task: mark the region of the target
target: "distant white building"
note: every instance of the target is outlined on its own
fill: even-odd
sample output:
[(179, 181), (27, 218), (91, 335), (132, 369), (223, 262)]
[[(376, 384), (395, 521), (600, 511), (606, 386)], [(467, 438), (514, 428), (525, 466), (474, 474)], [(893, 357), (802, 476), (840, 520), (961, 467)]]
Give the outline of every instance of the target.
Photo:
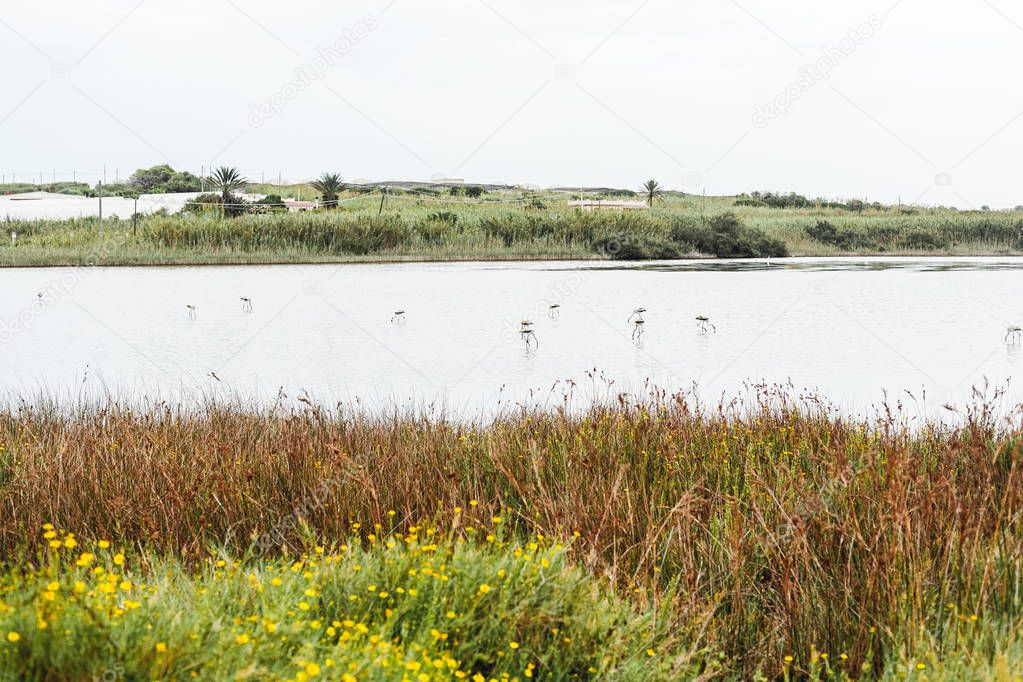
[(297, 212), (310, 211), (319, 208), (319, 201), (308, 201), (286, 200), (283, 202), (289, 211), (290, 212)]
[(639, 201), (603, 200), (575, 200), (569, 202), (569, 206), (579, 208), (584, 211), (603, 210), (644, 210), (649, 208), (645, 202)]
[[(99, 216), (99, 198), (46, 192), (39, 191), (0, 196), (0, 219), (24, 220), (67, 219)], [(151, 214), (164, 209), (169, 213), (176, 213), (182, 210), (186, 203), (198, 197), (200, 193), (177, 193), (175, 194), (145, 194), (140, 196), (137, 205), (139, 214)], [(104, 197), (102, 201), (103, 215), (107, 217), (132, 218), (137, 203), (132, 199), (121, 197)]]

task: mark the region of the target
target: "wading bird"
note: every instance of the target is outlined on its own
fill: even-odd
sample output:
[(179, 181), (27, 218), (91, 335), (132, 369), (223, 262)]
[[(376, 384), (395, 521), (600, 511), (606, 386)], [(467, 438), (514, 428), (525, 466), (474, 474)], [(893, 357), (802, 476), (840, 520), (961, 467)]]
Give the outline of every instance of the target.
[(560, 304), (553, 304), (549, 306), (548, 313), (550, 319), (557, 319), (560, 315)]
[(195, 306), (190, 304), (186, 304), (187, 313), (189, 320), (197, 320), (197, 311)]
[(242, 311), (245, 313), (253, 313), (253, 306), (251, 298), (245, 297), (241, 297), (242, 305)]
[(519, 332), (527, 350), (531, 348), (538, 348), (538, 341), (533, 329), (533, 323), (530, 321), (522, 321), (520, 324), (520, 328)]
[(698, 328), (701, 334), (707, 334), (711, 331), (716, 332), (716, 326), (711, 323), (709, 318), (701, 315), (696, 317), (698, 324)]
[(632, 340), (638, 343), (641, 339), (645, 331), (645, 321), (640, 317), (633, 322)]
[(631, 322), (633, 326), (632, 331), (632, 340), (637, 343), (639, 343), (645, 330), (645, 320), (642, 313), (646, 313), (646, 309), (642, 307), (637, 307), (632, 313), (628, 319), (628, 322)]
[(391, 320), (391, 323), (396, 324), (404, 324), (406, 317), (405, 319), (406, 310), (398, 310), (393, 313)]
[(1009, 325), (1007, 328), (1006, 334), (1004, 339), (1007, 344), (1014, 345), (1019, 345), (1021, 340), (1021, 334), (1023, 334), (1023, 327), (1016, 325)]

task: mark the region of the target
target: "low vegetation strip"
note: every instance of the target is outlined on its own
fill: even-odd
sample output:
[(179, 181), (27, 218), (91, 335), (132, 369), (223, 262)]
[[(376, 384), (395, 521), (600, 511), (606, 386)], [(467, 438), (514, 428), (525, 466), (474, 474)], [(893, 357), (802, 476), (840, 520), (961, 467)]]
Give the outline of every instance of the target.
[(864, 206), (860, 211), (825, 205), (760, 206), (732, 197), (703, 198), (669, 194), (644, 210), (584, 210), (568, 206), (568, 197), (531, 196), (528, 192), (506, 192), (491, 202), (485, 197), (470, 201), (411, 193), (372, 197), (350, 192), (324, 210), (287, 213), (279, 196), (268, 197), (261, 203), (225, 212), (217, 205), (197, 204), (182, 214), (139, 216), (136, 220), (84, 218), (69, 220), (5, 221), (0, 250), (0, 265), (17, 265), (245, 263), (380, 260), (440, 260), (594, 258), (639, 260), (714, 257), (719, 258), (895, 254), (934, 255), (1007, 255), (1023, 253), (1023, 213)]
[[(677, 395), (596, 406), (586, 413), (522, 412), (477, 425), (407, 414), (384, 417), (314, 408), (260, 413), (223, 406), (185, 413), (111, 405), (72, 412), (28, 405), (0, 416), (0, 541), (6, 575), (0, 624), (23, 638), (7, 645), (51, 647), (70, 626), (44, 619), (46, 633), (37, 633), (44, 574), (70, 594), (89, 568), (111, 549), (135, 552), (136, 582), (195, 601), (195, 615), (219, 613), (215, 647), (224, 647), (270, 617), (270, 609), (243, 611), (205, 602), (215, 580), (210, 551), (228, 564), (237, 591), (252, 572), (263, 585), (270, 567), (315, 560), (314, 582), (336, 581), (347, 594), (363, 594), (354, 567), (375, 565), (371, 577), (393, 562), (420, 561), (401, 553), (435, 544), (443, 565), (479, 563), (479, 570), (459, 569), (464, 596), (527, 555), (570, 583), (584, 581), (581, 591), (536, 604), (529, 613), (546, 627), (553, 613), (621, 613), (584, 637), (588, 644), (564, 659), (512, 654), (509, 643), (528, 640), (520, 630), (477, 634), (469, 649), (447, 650), (461, 671), (499, 680), (501, 671), (522, 679), (529, 662), (543, 679), (625, 678), (638, 659), (652, 679), (808, 676), (840, 678), (909, 675), (956, 679), (1023, 675), (1020, 627), (1023, 616), (1023, 449), (1020, 431), (978, 408), (959, 426), (907, 427), (897, 414), (851, 422), (821, 403), (765, 392), (743, 409), (700, 407)], [(410, 657), (438, 621), (440, 609), (463, 613), (467, 603), (459, 596), (412, 620), (374, 620), (374, 632)], [(121, 664), (156, 665), (151, 638), (106, 633), (107, 621), (95, 624), (97, 641), (115, 640)], [(306, 654), (299, 639), (267, 656), (323, 665), (326, 653)], [(416, 587), (393, 574), (371, 583), (388, 592)], [(294, 603), (272, 607), (292, 620), (305, 620)], [(652, 623), (639, 634), (616, 625), (634, 618)], [(70, 554), (63, 530), (81, 534)], [(337, 594), (329, 617), (344, 622)], [(530, 653), (552, 644), (529, 639)], [(191, 625), (173, 630), (181, 639)]]

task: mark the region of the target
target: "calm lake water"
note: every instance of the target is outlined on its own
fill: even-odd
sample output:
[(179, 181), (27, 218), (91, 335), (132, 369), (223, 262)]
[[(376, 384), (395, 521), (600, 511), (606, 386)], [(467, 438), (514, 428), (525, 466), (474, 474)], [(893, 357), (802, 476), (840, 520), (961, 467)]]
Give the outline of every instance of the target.
[[(149, 268), (0, 269), (0, 343), (3, 388), (10, 397), (47, 395), (70, 401), (81, 395), (194, 402), (203, 396), (233, 397), (260, 403), (272, 402), (282, 388), (290, 402), (304, 392), (316, 402), (359, 401), (371, 409), (434, 402), (455, 415), (472, 416), (520, 401), (557, 404), (573, 381), (576, 404), (619, 391), (639, 391), (647, 381), (670, 391), (696, 389), (706, 400), (740, 392), (747, 382), (792, 383), (796, 390), (818, 390), (847, 412), (864, 411), (888, 396), (929, 414), (942, 414), (942, 403), (964, 404), (975, 384), (1005, 385), (1020, 367), (1023, 352), (1004, 341), (1006, 324), (1023, 322), (1023, 259), (856, 259), (617, 264), (580, 262)], [(641, 342), (634, 342), (627, 318), (635, 307), (647, 308)], [(533, 320), (538, 349), (527, 351), (517, 330), (522, 319)], [(704, 335), (697, 329), (696, 315), (709, 315), (718, 332)], [(390, 321), (397, 309), (407, 310), (403, 324)], [(241, 296), (253, 299), (253, 312), (243, 312)], [(548, 314), (551, 304), (561, 305), (556, 320)], [(1022, 398), (1010, 383), (1009, 401)], [(190, 319), (185, 305), (196, 306), (196, 319)]]

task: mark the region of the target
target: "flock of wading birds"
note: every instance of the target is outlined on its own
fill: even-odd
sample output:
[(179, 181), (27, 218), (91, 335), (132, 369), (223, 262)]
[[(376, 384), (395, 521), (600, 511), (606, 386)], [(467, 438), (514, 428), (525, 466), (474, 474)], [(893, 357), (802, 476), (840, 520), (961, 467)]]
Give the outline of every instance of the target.
[[(645, 329), (645, 320), (642, 315), (647, 312), (647, 308), (639, 307), (634, 309), (627, 320), (627, 324), (632, 324), (632, 340), (637, 340), (641, 338)], [(538, 346), (533, 326), (533, 321), (523, 319), (520, 323), (519, 333), (527, 346)], [(1019, 345), (1023, 339), (1023, 326), (1009, 324), (1007, 328), (1004, 342), (1014, 345)], [(700, 334), (716, 333), (716, 327), (707, 316), (700, 315), (695, 318)], [(404, 324), (406, 317), (406, 310), (396, 310), (391, 317), (391, 324)], [(242, 311), (246, 313), (253, 313), (252, 299), (247, 297), (241, 297)], [(551, 319), (557, 319), (560, 315), (560, 304), (551, 304), (548, 309), (548, 314)], [(189, 319), (197, 320), (197, 308), (189, 303), (186, 307)], [(38, 293), (40, 300), (44, 294)]]
[[(648, 310), (642, 307), (637, 307), (632, 312), (625, 323), (631, 326), (631, 337), (634, 342), (640, 342), (645, 331), (646, 322), (643, 316)], [(519, 335), (527, 349), (535, 349), (540, 346), (534, 330), (534, 323), (530, 320), (524, 320), (520, 322)], [(716, 333), (716, 327), (708, 317), (701, 315), (696, 317), (698, 331), (702, 334)], [(404, 324), (406, 320), (406, 310), (396, 310), (390, 320), (392, 324)], [(558, 319), (560, 315), (561, 304), (551, 304), (548, 308), (548, 315), (550, 319)], [(243, 313), (253, 313), (253, 303), (251, 298), (241, 297)], [(186, 304), (187, 315), (190, 320), (197, 320), (197, 306)]]
[[(641, 307), (636, 307), (627, 320), (632, 329), (631, 335), (634, 342), (640, 342), (645, 331), (645, 320), (643, 315), (648, 309)], [(528, 319), (520, 322), (519, 335), (527, 349), (537, 349), (539, 345), (534, 329), (534, 323)], [(1019, 346), (1023, 340), (1023, 325), (1008, 324), (1004, 340), (1008, 345)], [(716, 333), (716, 327), (708, 317), (701, 315), (696, 317), (698, 331), (702, 334)], [(391, 317), (391, 324), (404, 324), (406, 317), (406, 310), (396, 310)], [(252, 313), (254, 309), (252, 299), (248, 297), (240, 297), (243, 313)], [(548, 316), (552, 319), (557, 319), (560, 315), (560, 304), (551, 304), (548, 309)], [(197, 320), (197, 307), (188, 303), (186, 307), (188, 319)], [(38, 299), (43, 299), (43, 293), (39, 292)]]
[[(636, 307), (625, 322), (632, 327), (631, 337), (634, 342), (639, 343), (645, 331), (645, 320), (643, 315), (648, 310), (643, 307)], [(534, 330), (534, 323), (530, 320), (524, 320), (520, 322), (519, 335), (527, 349), (535, 349), (540, 346)], [(1004, 340), (1008, 345), (1019, 346), (1023, 337), (1023, 326), (1009, 324), (1007, 328)], [(707, 316), (701, 315), (695, 318), (699, 333), (705, 335), (717, 332), (716, 327)], [(406, 319), (406, 310), (396, 310), (391, 317), (391, 324), (404, 324)], [(552, 319), (557, 319), (560, 315), (560, 304), (551, 304), (548, 309), (548, 316)], [(252, 299), (245, 297), (241, 298), (243, 312), (249, 313), (253, 312)], [(197, 317), (196, 307), (192, 305), (187, 305), (188, 317), (194, 321)]]

